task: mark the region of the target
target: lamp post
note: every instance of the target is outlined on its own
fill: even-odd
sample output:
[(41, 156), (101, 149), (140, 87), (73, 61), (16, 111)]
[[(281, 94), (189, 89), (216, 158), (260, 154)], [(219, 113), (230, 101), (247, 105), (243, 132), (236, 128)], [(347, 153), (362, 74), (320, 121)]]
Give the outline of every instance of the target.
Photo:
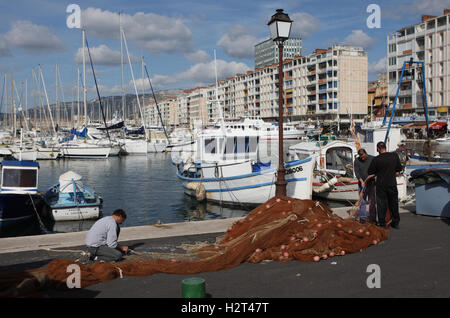
[(283, 156), (283, 113), (284, 109), (283, 104), (283, 54), (284, 42), (289, 38), (292, 21), (287, 14), (283, 12), (283, 9), (276, 9), (277, 13), (272, 16), (270, 21), (268, 24), (271, 34), (272, 40), (278, 45), (279, 65), (278, 78), (279, 86), (278, 93), (279, 97), (278, 108), (278, 118), (279, 140), (279, 161), (277, 175), (275, 195), (278, 196), (286, 196), (286, 187), (287, 183), (285, 179), (285, 172)]

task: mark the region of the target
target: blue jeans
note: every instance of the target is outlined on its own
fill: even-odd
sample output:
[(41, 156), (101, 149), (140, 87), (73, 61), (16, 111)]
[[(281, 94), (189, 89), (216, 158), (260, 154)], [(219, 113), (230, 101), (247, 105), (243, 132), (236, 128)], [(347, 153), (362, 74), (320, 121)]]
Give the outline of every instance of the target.
[[(369, 204), (369, 213), (368, 217), (369, 221), (374, 222), (376, 222), (376, 217), (377, 213), (376, 210), (375, 189), (375, 185), (372, 181), (372, 183), (366, 184), (366, 186), (364, 190), (361, 202), (360, 211), (360, 219), (364, 221), (366, 220), (367, 216), (367, 212), (366, 205)], [(362, 190), (362, 189), (361, 185), (362, 184), (358, 183), (359, 191), (360, 194)]]

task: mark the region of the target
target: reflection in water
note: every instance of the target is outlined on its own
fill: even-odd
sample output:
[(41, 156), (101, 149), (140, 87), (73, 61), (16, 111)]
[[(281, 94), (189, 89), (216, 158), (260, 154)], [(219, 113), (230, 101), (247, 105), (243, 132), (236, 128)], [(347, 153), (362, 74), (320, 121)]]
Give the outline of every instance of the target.
[[(236, 208), (227, 208), (212, 204), (199, 203), (194, 199), (185, 195), (181, 183), (176, 176), (175, 169), (170, 160), (170, 154), (150, 154), (144, 155), (109, 158), (105, 160), (74, 160), (40, 161), (39, 182), (39, 191), (45, 192), (48, 188), (57, 183), (60, 175), (71, 170), (81, 175), (83, 183), (94, 189), (103, 199), (103, 216), (111, 215), (114, 210), (120, 208), (127, 212), (128, 217), (122, 226), (126, 227), (162, 223), (174, 223), (188, 221), (245, 216), (249, 211)], [(48, 229), (54, 232), (62, 232), (85, 231), (91, 227), (95, 220), (88, 221), (56, 222)]]

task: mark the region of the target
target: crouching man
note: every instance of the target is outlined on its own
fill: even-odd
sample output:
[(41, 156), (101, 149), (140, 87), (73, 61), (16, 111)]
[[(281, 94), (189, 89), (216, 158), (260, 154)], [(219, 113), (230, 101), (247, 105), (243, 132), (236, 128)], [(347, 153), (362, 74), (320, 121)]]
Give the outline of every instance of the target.
[(121, 260), (123, 255), (128, 252), (128, 246), (122, 246), (118, 245), (118, 239), (120, 231), (120, 226), (126, 219), (126, 213), (122, 209), (118, 209), (113, 212), (112, 216), (108, 216), (96, 221), (89, 231), (86, 237), (85, 242), (87, 249), (90, 254), (90, 260), (97, 260), (109, 262), (116, 262)]

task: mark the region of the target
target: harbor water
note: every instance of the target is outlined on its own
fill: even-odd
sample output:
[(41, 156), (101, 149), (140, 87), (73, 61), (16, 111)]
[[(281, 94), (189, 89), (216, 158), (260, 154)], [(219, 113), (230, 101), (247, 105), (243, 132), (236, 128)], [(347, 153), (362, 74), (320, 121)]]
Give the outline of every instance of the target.
[[(58, 182), (59, 176), (67, 171), (71, 170), (81, 175), (83, 183), (92, 188), (103, 198), (103, 216), (111, 215), (114, 210), (120, 208), (126, 211), (127, 218), (122, 227), (170, 223), (245, 216), (250, 211), (232, 207), (222, 207), (214, 204), (200, 203), (184, 194), (182, 185), (176, 175), (176, 169), (172, 164), (170, 154), (159, 153), (155, 154), (149, 154), (145, 155), (127, 156), (96, 160), (62, 160), (39, 161), (39, 191), (44, 192)], [(27, 224), (10, 232), (1, 234), (1, 236), (12, 236), (31, 235), (60, 232), (88, 231), (96, 220), (73, 221), (45, 223), (44, 229), (38, 226), (40, 220), (33, 220), (33, 224)]]

